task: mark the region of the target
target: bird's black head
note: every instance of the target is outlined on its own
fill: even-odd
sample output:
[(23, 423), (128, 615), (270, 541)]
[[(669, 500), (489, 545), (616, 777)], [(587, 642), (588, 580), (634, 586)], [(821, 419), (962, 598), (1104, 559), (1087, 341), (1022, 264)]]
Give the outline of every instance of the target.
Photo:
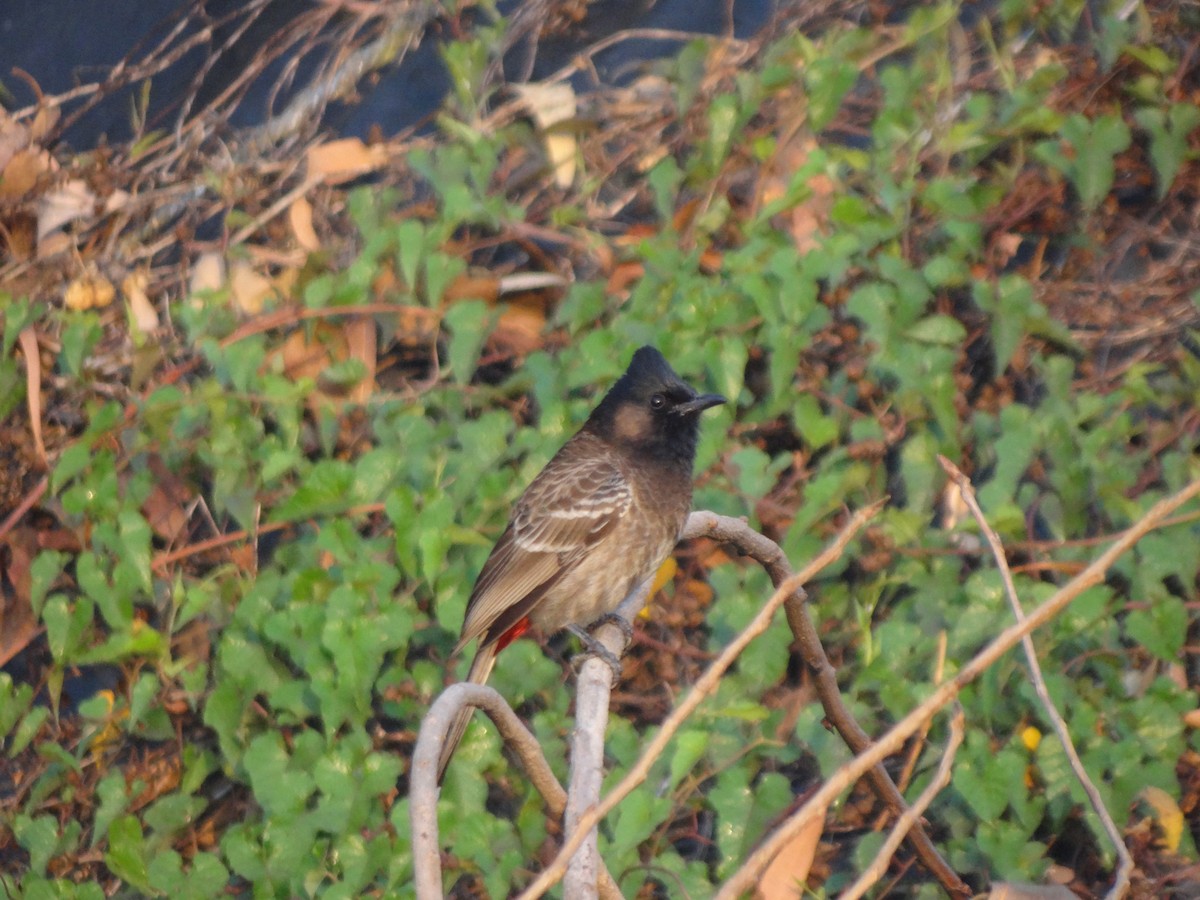
[(690, 467), (694, 458), (701, 411), (727, 401), (722, 395), (700, 394), (679, 378), (659, 351), (650, 346), (644, 346), (636, 351), (627, 370), (611, 389), (591, 415), (585, 427), (617, 446), (627, 448), (651, 458), (684, 461)]

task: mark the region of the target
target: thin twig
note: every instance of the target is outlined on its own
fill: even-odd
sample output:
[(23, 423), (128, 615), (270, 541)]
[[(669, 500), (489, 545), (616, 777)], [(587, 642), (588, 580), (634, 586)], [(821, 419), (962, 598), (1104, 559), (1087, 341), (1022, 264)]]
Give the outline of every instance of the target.
[[(1087, 772), (1075, 748), (1066, 723), (1051, 697), (1038, 661), (1036, 649), (1030, 636), (1026, 633), (1021, 640), (1035, 690), (1045, 713), (1062, 746), (1072, 768), (1117, 855), (1118, 865), (1112, 888), (1107, 897), (1117, 900), (1128, 892), (1134, 863), (1117, 826), (1104, 804), (1103, 799)], [(1022, 623), (1025, 617), (1001, 541), (986, 519), (967, 476), (947, 458), (939, 455), (939, 462), (961, 492), (963, 498), (984, 535), (1001, 575), (1006, 594), (1017, 622)]]
[(878, 502), (856, 513), (828, 547), (801, 571), (784, 581), (750, 623), (722, 652), (696, 683), (687, 696), (668, 717), (621, 782), (598, 804), (581, 817), (576, 830), (568, 834), (561, 849), (552, 862), (520, 896), (520, 900), (533, 900), (541, 896), (563, 876), (568, 862), (591, 829), (648, 776), (650, 770), (674, 735), (691, 714), (719, 685), (721, 678), (750, 642), (767, 629), (776, 610), (803, 584), (840, 557), (850, 540), (883, 505)]
[[(896, 751), (908, 737), (917, 731), (928, 716), (957, 696), (962, 689), (977, 678), (1020, 641), (1021, 637), (1053, 619), (1076, 597), (1086, 589), (1103, 581), (1105, 574), (1115, 561), (1147, 533), (1159, 526), (1163, 519), (1182, 505), (1200, 494), (1200, 480), (1195, 480), (1178, 492), (1158, 502), (1082, 572), (1056, 592), (1024, 620), (1009, 627), (967, 663), (955, 677), (935, 688), (929, 697), (895, 725), (865, 752), (858, 755), (848, 767), (849, 776), (858, 777)], [(751, 889), (768, 863), (791, 838), (808, 823), (813, 810), (823, 810), (841, 792), (843, 779), (825, 784), (795, 813), (776, 829), (775, 833), (758, 848), (717, 894), (717, 900), (732, 900)]]
[(875, 857), (851, 886), (839, 896), (839, 900), (857, 900), (882, 877), (895, 853), (907, 834), (938, 794), (950, 781), (954, 759), (963, 739), (965, 718), (961, 705), (955, 703), (955, 709), (950, 721), (950, 734), (937, 771), (933, 780), (922, 792), (916, 801), (897, 821)]

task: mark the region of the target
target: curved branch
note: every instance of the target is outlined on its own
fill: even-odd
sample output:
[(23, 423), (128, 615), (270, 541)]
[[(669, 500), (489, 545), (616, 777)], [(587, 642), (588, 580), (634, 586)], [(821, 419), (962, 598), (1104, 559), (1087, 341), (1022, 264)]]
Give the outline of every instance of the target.
[[(437, 769), (441, 751), (447, 732), (457, 713), (465, 707), (472, 706), (481, 709), (491, 718), (504, 742), (515, 751), (534, 786), (543, 797), (549, 814), (556, 819), (562, 816), (566, 806), (566, 793), (553, 774), (536, 739), (500, 694), (491, 687), (464, 682), (451, 685), (436, 700), (422, 721), (410, 769), (410, 824), (416, 890), (419, 900), (436, 900), (443, 896), (437, 820)], [(603, 897), (619, 899), (620, 893), (608, 871), (601, 866), (600, 878)]]
[[(836, 671), (825, 652), (814, 624), (807, 611), (805, 593), (798, 589), (785, 601), (785, 614), (803, 660), (813, 676), (814, 684), (827, 718), (854, 754), (861, 754), (870, 747), (872, 740), (849, 711), (843, 701), (837, 684)], [(776, 589), (792, 576), (792, 567), (778, 544), (751, 528), (744, 520), (703, 512), (692, 513), (684, 530), (684, 538), (706, 537), (731, 544), (762, 565)], [(973, 893), (943, 858), (919, 822), (906, 836), (918, 859), (952, 897), (966, 898)], [(881, 763), (866, 772), (877, 794), (898, 817), (907, 811), (906, 801)]]

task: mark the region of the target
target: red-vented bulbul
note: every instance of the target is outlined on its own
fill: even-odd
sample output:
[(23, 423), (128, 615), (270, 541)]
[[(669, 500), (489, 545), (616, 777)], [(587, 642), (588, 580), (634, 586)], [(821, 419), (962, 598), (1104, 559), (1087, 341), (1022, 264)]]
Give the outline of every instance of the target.
[[(534, 625), (546, 635), (567, 627), (588, 625), (612, 612), (632, 589), (656, 572), (675, 545), (691, 505), (692, 473), (701, 411), (725, 402), (718, 394), (700, 394), (680, 379), (655, 347), (645, 346), (636, 351), (628, 368), (573, 437), (559, 450), (518, 499), (508, 524), (481, 571), (468, 602), (460, 638), (454, 653), (476, 637), (480, 642), (466, 680), (485, 684), (498, 652)], [(453, 723), (440, 756), (439, 783), (474, 711), (468, 707)]]

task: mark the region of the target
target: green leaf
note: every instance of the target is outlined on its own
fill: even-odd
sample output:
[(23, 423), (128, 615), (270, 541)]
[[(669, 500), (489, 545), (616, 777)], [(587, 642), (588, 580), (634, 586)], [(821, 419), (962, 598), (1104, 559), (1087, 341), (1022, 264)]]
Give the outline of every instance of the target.
[(492, 326), (493, 314), (488, 305), (479, 299), (455, 302), (445, 312), (443, 322), (450, 335), (447, 355), (449, 374), (459, 384), (469, 384), (474, 373), (483, 343)]
[(342, 511), (350, 505), (355, 477), (353, 468), (347, 463), (340, 460), (323, 459), (317, 462), (309, 471), (296, 491), (285, 501), (277, 507), (270, 517), (270, 521), (274, 522), (303, 520), (314, 516), (329, 515)]
[(1125, 630), (1128, 636), (1163, 661), (1173, 663), (1178, 661), (1187, 635), (1188, 617), (1184, 602), (1160, 588), (1148, 597), (1150, 604), (1148, 609), (1131, 611), (1125, 619)]
[(30, 855), (29, 871), (38, 874), (44, 874), (51, 858), (57, 853), (59, 845), (59, 835), (58, 824), (52, 816), (44, 815), (33, 817), (22, 814), (15, 817), (12, 828), (18, 844)]
[(1191, 103), (1175, 103), (1165, 111), (1154, 107), (1146, 107), (1136, 111), (1134, 117), (1139, 126), (1150, 134), (1150, 156), (1155, 171), (1159, 200), (1165, 197), (1183, 164), (1191, 155), (1189, 144), (1190, 135), (1200, 124), (1200, 108)]
[(959, 321), (949, 316), (941, 315), (934, 315), (925, 318), (907, 330), (906, 336), (912, 340), (922, 343), (953, 347), (959, 346), (966, 337), (966, 329)]
[(141, 825), (135, 816), (129, 815), (116, 818), (108, 829), (108, 849), (104, 856), (105, 865), (116, 875), (143, 893), (151, 893), (148, 865), (148, 852), (145, 844)]
[(675, 747), (670, 764), (670, 785), (678, 785), (683, 776), (691, 772), (694, 767), (704, 754), (708, 746), (709, 736), (706, 731), (686, 730), (679, 733), (676, 739)]

